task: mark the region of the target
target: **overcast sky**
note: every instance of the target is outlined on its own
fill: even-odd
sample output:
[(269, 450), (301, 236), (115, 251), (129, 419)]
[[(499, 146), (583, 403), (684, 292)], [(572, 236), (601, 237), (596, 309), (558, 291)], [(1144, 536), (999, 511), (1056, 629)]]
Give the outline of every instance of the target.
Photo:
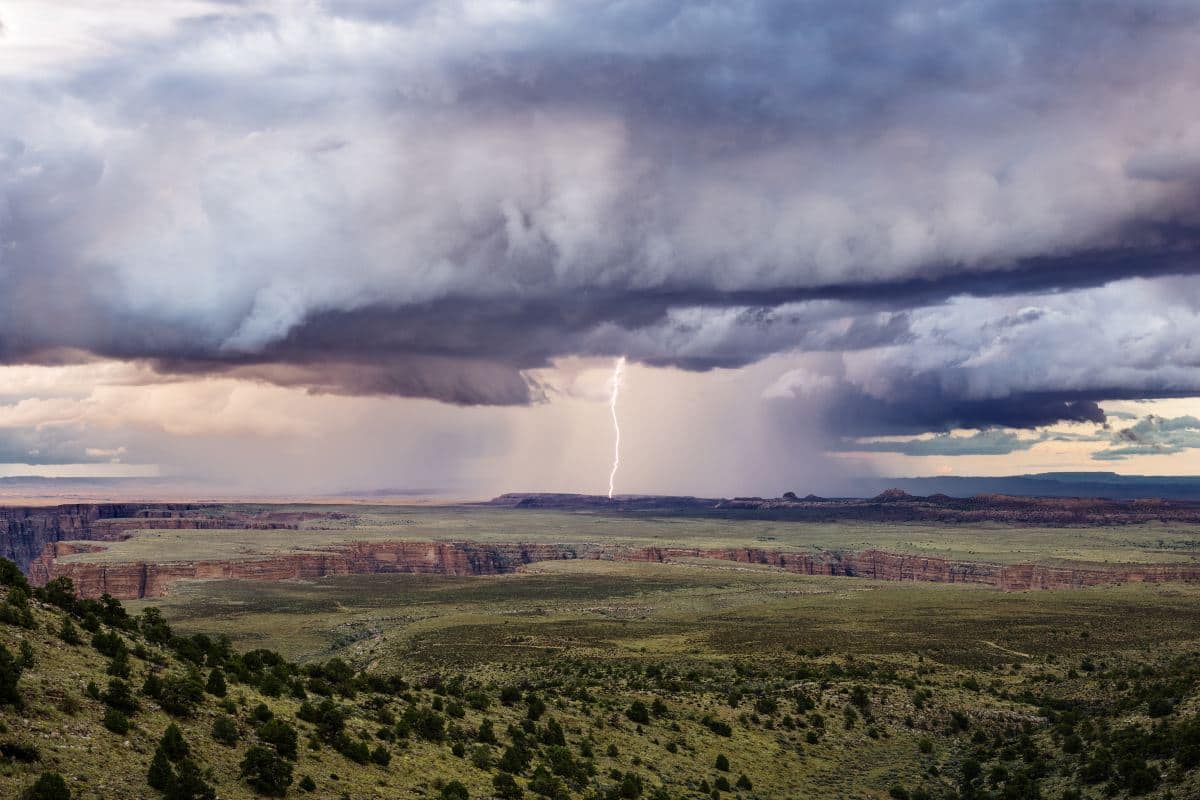
[(874, 2), (606, 2), (602, 0), (50, 1), (0, 0), (0, 474), (154, 474), (195, 477), (269, 492), (420, 487), (467, 495), (524, 489), (606, 490), (612, 445), (607, 382), (615, 357), (630, 359), (619, 406), (623, 451), (617, 490), (732, 494), (832, 488), (854, 474), (1004, 474), (1054, 469), (1200, 474), (1200, 36), (1200, 7), (1192, 2)]

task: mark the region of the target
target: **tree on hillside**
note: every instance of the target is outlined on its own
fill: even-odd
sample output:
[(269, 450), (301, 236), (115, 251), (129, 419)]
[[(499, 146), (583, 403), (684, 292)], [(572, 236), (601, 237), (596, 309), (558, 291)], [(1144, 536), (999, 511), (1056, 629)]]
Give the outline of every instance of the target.
[(6, 705), (21, 706), (22, 700), (17, 685), (22, 671), (21, 667), (10, 651), (0, 643), (0, 705)]
[(71, 800), (72, 795), (64, 780), (60, 774), (52, 772), (44, 772), (35, 783), (21, 795), (22, 800)]
[(172, 722), (168, 727), (160, 741), (159, 747), (172, 762), (178, 762), (190, 754), (190, 749), (184, 738), (178, 725)]
[(248, 749), (240, 765), (242, 776), (255, 791), (262, 795), (281, 797), (285, 795), (293, 780), (293, 769), (291, 764), (269, 749), (260, 745), (254, 745)]

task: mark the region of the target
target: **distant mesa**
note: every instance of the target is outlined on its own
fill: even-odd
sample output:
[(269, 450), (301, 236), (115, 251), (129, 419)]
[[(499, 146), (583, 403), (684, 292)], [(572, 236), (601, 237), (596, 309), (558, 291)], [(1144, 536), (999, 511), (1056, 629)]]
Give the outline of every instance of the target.
[(887, 503), (909, 501), (916, 498), (903, 490), (898, 488), (891, 488), (884, 491), (872, 498), (872, 502), (881, 503)]

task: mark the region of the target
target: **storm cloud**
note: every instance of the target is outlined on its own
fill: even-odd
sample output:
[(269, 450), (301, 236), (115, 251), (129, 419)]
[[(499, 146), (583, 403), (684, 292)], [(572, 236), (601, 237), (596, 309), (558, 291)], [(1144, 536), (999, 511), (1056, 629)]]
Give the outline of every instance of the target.
[[(403, 395), (463, 404), (526, 405), (548, 396), (534, 372), (566, 356), (626, 356), (647, 364), (697, 370), (743, 366), (780, 352), (832, 354), (812, 376), (831, 433), (849, 436), (1046, 425), (1060, 420), (1103, 422), (1103, 399), (1183, 396), (1200, 391), (1197, 256), (1200, 252), (1200, 83), (1200, 10), (1190, 3), (899, 2), (388, 3), (363, 0), (302, 4), (263, 2), (122, 5), (110, 23), (91, 21), (70, 47), (34, 47), (0, 11), (9, 52), (0, 67), (0, 361), (32, 365), (98, 357), (143, 361), (167, 376), (233, 375), (326, 393)], [(798, 396), (785, 375), (775, 397)]]

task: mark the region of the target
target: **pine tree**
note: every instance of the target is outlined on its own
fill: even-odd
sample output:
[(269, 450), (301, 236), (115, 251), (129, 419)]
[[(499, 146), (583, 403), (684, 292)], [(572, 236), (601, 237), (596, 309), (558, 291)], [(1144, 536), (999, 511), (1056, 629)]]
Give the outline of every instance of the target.
[(78, 645), (82, 643), (82, 639), (77, 629), (72, 622), (69, 617), (64, 617), (62, 626), (60, 627), (59, 637), (62, 641), (70, 645)]
[(183, 737), (180, 729), (175, 723), (171, 723), (166, 730), (160, 742), (159, 747), (172, 762), (178, 763), (189, 754), (190, 749)]
[(209, 674), (205, 691), (210, 694), (217, 697), (225, 697), (227, 692), (227, 685), (222, 670), (214, 668)]
[(23, 800), (71, 800), (71, 793), (64, 780), (60, 774), (52, 772), (43, 772), (39, 778), (22, 796)]
[(198, 766), (189, 758), (183, 758), (178, 767), (177, 777), (174, 785), (168, 793), (168, 800), (215, 800), (216, 796), (215, 789), (205, 781)]
[(9, 705), (20, 706), (22, 702), (17, 686), (22, 670), (20, 665), (7, 648), (0, 644), (0, 705)]
[(161, 745), (155, 752), (148, 771), (147, 780), (149, 786), (165, 794), (173, 787), (176, 781), (175, 773), (170, 760)]

